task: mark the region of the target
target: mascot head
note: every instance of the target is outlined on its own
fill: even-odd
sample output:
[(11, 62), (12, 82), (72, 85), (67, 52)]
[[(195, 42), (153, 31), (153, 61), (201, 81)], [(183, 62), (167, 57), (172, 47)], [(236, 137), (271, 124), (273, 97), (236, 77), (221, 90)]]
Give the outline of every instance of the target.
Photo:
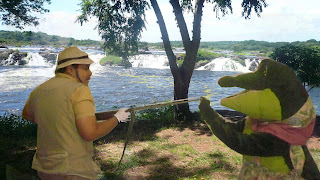
[(249, 73), (232, 76), (226, 76), (221, 78), (218, 83), (222, 87), (237, 87), (245, 89), (245, 90), (221, 100), (221, 105), (225, 106), (248, 115), (248, 116), (265, 122), (276, 121), (281, 121), (294, 115), (307, 101), (309, 96), (301, 82), (290, 68), (283, 64), (270, 59), (262, 60), (256, 71)]

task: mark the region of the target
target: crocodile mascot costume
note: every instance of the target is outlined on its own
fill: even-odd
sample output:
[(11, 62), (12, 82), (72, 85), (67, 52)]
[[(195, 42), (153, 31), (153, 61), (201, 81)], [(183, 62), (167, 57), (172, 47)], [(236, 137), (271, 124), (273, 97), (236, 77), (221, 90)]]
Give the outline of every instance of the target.
[(246, 90), (221, 100), (222, 105), (247, 115), (243, 120), (235, 121), (231, 121), (224, 118), (210, 107), (210, 101), (202, 97), (201, 102), (199, 106), (201, 117), (217, 137), (230, 148), (243, 155), (243, 162), (238, 179), (244, 180), (289, 179), (320, 179), (320, 173), (306, 145), (307, 141), (312, 134), (316, 118), (316, 113), (310, 98), (307, 92), (300, 81), (294, 73), (285, 65), (270, 59), (264, 59), (260, 64), (257, 70), (254, 72), (232, 76), (226, 76), (221, 78), (218, 83), (222, 87), (236, 87), (243, 88)]

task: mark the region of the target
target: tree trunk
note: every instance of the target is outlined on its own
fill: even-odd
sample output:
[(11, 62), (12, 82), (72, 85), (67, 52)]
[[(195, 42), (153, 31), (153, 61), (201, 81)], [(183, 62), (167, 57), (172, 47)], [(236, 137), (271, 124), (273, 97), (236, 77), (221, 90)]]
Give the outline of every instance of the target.
[[(156, 15), (160, 29), (165, 50), (169, 61), (170, 69), (174, 79), (174, 98), (175, 100), (188, 98), (188, 93), (190, 82), (194, 69), (196, 58), (197, 53), (199, 48), (200, 40), (200, 26), (201, 22), (202, 10), (204, 0), (197, 0), (196, 10), (194, 15), (193, 32), (193, 41), (190, 41), (190, 39), (186, 23), (185, 22), (180, 5), (178, 0), (169, 0), (174, 10), (174, 12), (178, 25), (186, 53), (185, 59), (182, 66), (179, 68), (176, 62), (176, 57), (173, 52), (172, 49), (163, 17), (156, 0), (150, 0), (152, 6)], [(180, 104), (175, 107), (176, 116), (178, 120), (184, 120), (188, 121), (193, 119), (192, 113), (191, 113), (189, 108), (189, 104)]]

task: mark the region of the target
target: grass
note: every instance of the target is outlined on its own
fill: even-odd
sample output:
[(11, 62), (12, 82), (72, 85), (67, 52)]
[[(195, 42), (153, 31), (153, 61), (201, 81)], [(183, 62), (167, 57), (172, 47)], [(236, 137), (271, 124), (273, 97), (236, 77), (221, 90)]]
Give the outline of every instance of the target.
[[(236, 179), (238, 173), (241, 166), (241, 155), (232, 150), (226, 146), (210, 132), (206, 125), (201, 122), (196, 120), (190, 123), (185, 123), (175, 122), (172, 112), (172, 107), (153, 109), (138, 112), (136, 116), (136, 120), (125, 155), (117, 171), (115, 171), (122, 153), (124, 142), (128, 127), (128, 123), (119, 124), (113, 131), (106, 136), (94, 142), (95, 160), (99, 162), (104, 173), (102, 179), (146, 179), (150, 180), (167, 179), (183, 180), (204, 179)], [(0, 116), (0, 127), (4, 130), (7, 128), (12, 128), (0, 133), (0, 141), (1, 145), (0, 152), (0, 176), (5, 178), (5, 172), (8, 168), (16, 176), (25, 179), (37, 179), (36, 172), (31, 169), (32, 158), (35, 152), (36, 138), (34, 125), (22, 119), (18, 116), (8, 114), (4, 116)], [(309, 149), (318, 165), (320, 162), (320, 149)], [(12, 132), (13, 136), (7, 134)], [(22, 132), (15, 132), (19, 129)]]

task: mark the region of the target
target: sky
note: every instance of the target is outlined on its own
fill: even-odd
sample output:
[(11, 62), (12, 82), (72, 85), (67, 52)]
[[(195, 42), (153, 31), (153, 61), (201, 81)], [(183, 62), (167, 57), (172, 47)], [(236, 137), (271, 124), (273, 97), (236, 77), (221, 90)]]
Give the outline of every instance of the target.
[[(274, 42), (282, 42), (305, 41), (310, 39), (314, 39), (320, 42), (320, 13), (319, 9), (320, 5), (320, 0), (309, 0), (305, 1), (297, 0), (266, 0), (268, 7), (264, 8), (260, 18), (253, 12), (250, 19), (248, 20), (241, 16), (242, 9), (241, 6), (241, 0), (232, 0), (233, 13), (217, 19), (214, 12), (212, 4), (205, 4), (202, 20), (201, 29), (201, 41), (237, 41), (252, 40)], [(91, 18), (89, 22), (82, 25), (76, 22), (76, 18), (80, 15), (80, 5), (81, 0), (51, 0), (51, 4), (44, 6), (51, 11), (42, 15), (38, 15), (40, 18), (40, 25), (36, 27), (28, 26), (23, 31), (43, 32), (52, 35), (56, 35), (64, 37), (72, 37), (78, 40), (88, 39), (97, 40), (101, 40), (96, 28), (97, 22), (97, 18)], [(162, 12), (167, 28), (170, 41), (176, 41), (182, 40), (176, 24), (171, 5), (168, 0), (158, 0), (159, 6)], [(146, 12), (146, 18), (147, 22), (146, 27), (141, 36), (141, 41), (150, 42), (161, 42), (161, 34), (152, 8)], [(184, 13), (190, 36), (192, 31), (193, 13)], [(0, 24), (0, 30), (14, 31), (18, 29)]]

